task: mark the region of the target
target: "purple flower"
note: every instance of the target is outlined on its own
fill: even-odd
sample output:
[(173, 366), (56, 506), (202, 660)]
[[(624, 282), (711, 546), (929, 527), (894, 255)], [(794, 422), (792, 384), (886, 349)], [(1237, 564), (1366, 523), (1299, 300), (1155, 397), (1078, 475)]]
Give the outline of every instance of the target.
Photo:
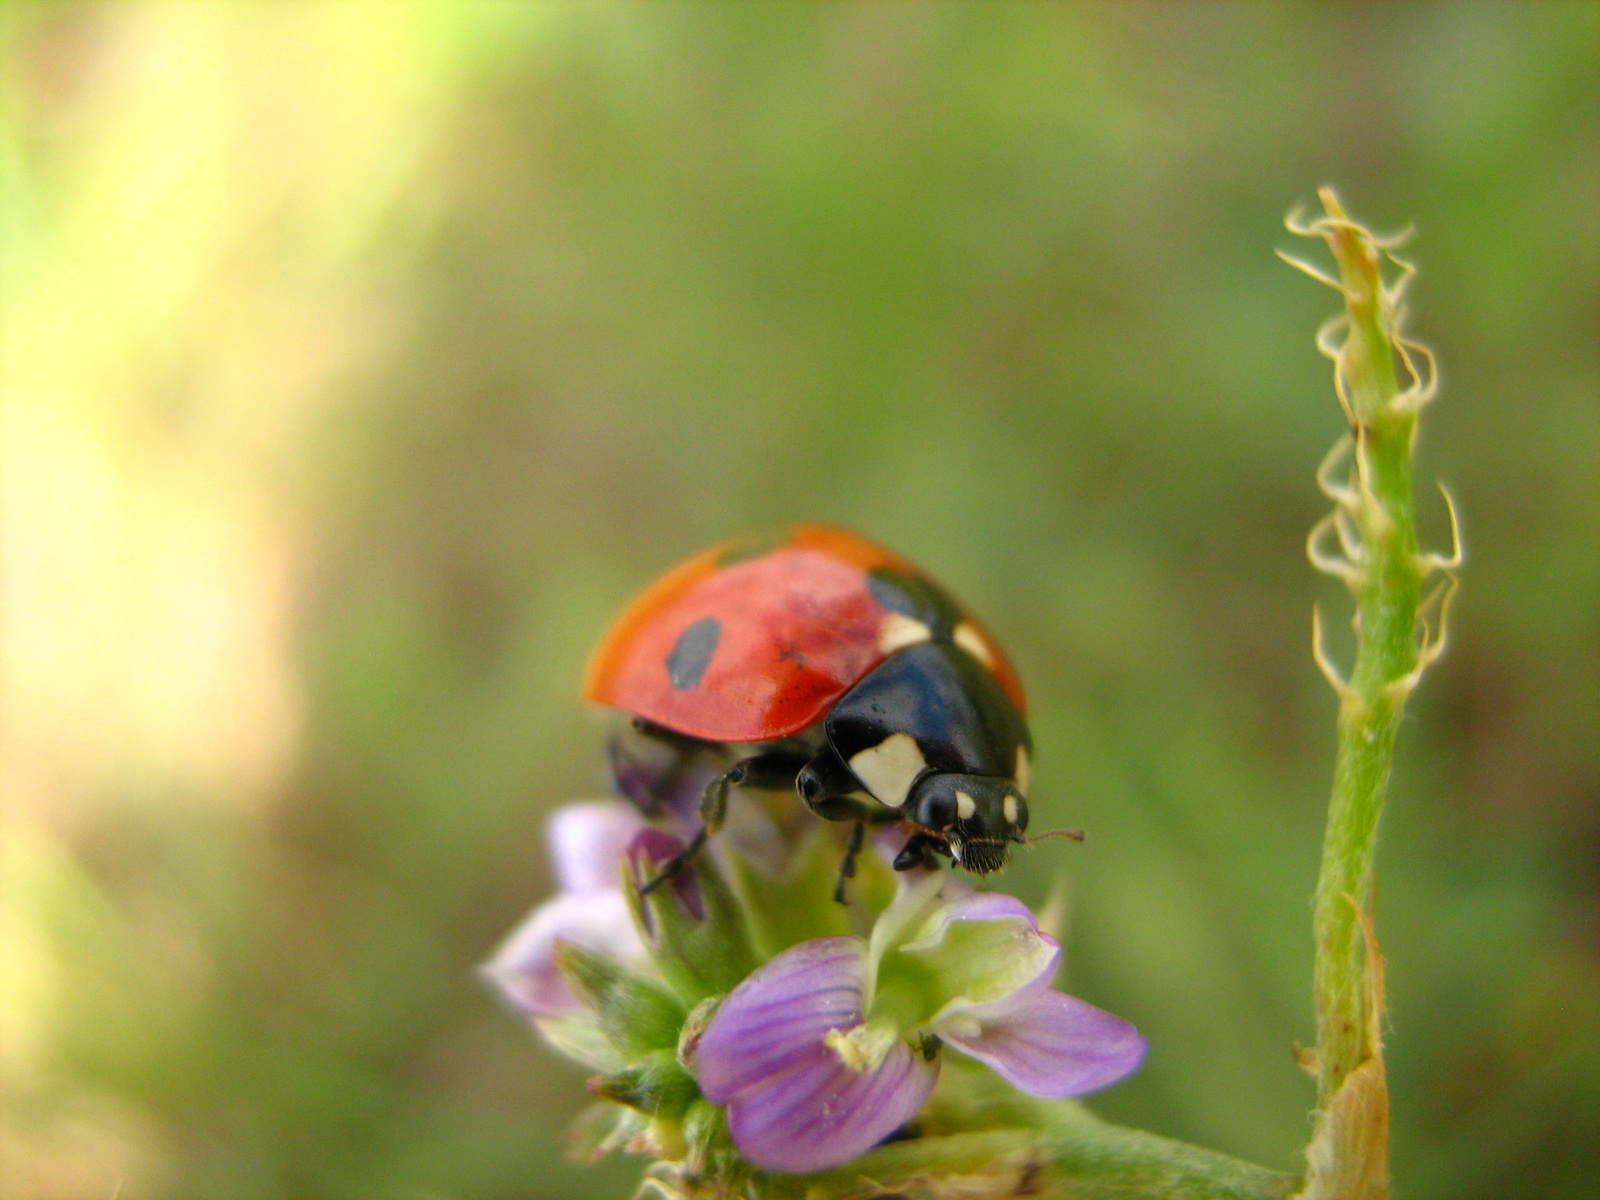
[(938, 1073), (938, 1060), (922, 1052), (939, 1040), (983, 1062), (1023, 1090), (1051, 1097), (1078, 1095), (1110, 1084), (1138, 1067), (1147, 1044), (1130, 1023), (1050, 987), (1061, 953), (1020, 900), (996, 893), (978, 893), (942, 872), (912, 878), (877, 922), (870, 941), (848, 936), (819, 939), (788, 948), (759, 968), (725, 998), (698, 1043), (694, 1068), (703, 1094), (726, 1107), (732, 1138), (749, 1161), (775, 1171), (806, 1172), (838, 1165), (859, 1156), (916, 1114), (929, 1095)]
[[(641, 885), (655, 877), (665, 863), (684, 848), (685, 843), (673, 834), (648, 825), (637, 831), (624, 849), (636, 882)], [(682, 869), (666, 884), (687, 914), (697, 921), (705, 918), (705, 904), (698, 882), (692, 869)], [(645, 907), (641, 912), (647, 931), (654, 937), (649, 908)]]
[(727, 1107), (730, 1131), (741, 1152), (751, 1161), (773, 1170), (799, 1172), (819, 1169), (856, 1158), (914, 1115), (930, 1093), (938, 1070), (897, 1037), (889, 1041), (875, 1070), (865, 1071), (845, 1061), (828, 1042), (837, 1031), (863, 1028), (867, 991), (866, 942), (853, 936), (808, 940), (781, 953), (751, 975), (727, 997), (699, 1042), (695, 1071), (703, 1094)]
[(632, 919), (621, 885), (621, 862), (636, 841), (649, 853), (660, 851), (652, 837), (668, 837), (649, 828), (632, 805), (619, 801), (590, 801), (565, 805), (551, 814), (546, 829), (552, 864), (560, 891), (538, 907), (512, 932), (482, 971), (514, 1005), (538, 1019), (570, 1017), (585, 1011), (557, 966), (555, 952), (558, 941), (570, 942), (602, 954), (630, 968), (651, 972), (650, 957)]

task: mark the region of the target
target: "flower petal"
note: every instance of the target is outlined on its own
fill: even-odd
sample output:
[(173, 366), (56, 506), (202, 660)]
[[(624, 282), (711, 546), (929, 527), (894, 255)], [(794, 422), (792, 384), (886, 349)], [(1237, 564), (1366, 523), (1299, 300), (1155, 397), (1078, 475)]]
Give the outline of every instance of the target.
[(938, 1073), (937, 1063), (927, 1061), (898, 1039), (877, 1069), (863, 1072), (852, 1070), (830, 1051), (740, 1096), (728, 1106), (729, 1130), (744, 1157), (769, 1170), (798, 1173), (820, 1170), (850, 1161), (876, 1145), (917, 1113), (930, 1094)]
[(943, 905), (943, 888), (957, 882), (945, 871), (928, 869), (904, 872), (897, 875), (896, 896), (875, 920), (870, 941), (870, 970), (875, 973), (878, 963), (885, 954), (920, 936), (920, 930)]
[(1005, 1000), (1031, 985), (1052, 980), (1060, 961), (1060, 946), (1039, 930), (1036, 918), (1023, 902), (1003, 893), (976, 892), (961, 881), (952, 880), (943, 887), (942, 902), (927, 914), (911, 939), (883, 957), (879, 975), (886, 978), (908, 963), (935, 983), (923, 986), (925, 997), (934, 1007), (928, 1010), (935, 1021), (952, 1012)]
[(862, 1021), (866, 946), (858, 937), (832, 937), (807, 941), (783, 951), (748, 976), (723, 1001), (700, 1039), (695, 1058), (695, 1072), (704, 1095), (725, 1105), (744, 1092), (812, 1060), (837, 1059), (823, 1042), (831, 1028), (851, 1029)]
[(553, 867), (562, 891), (586, 894), (619, 888), (620, 858), (629, 841), (646, 824), (637, 809), (624, 801), (600, 800), (567, 804), (552, 812), (547, 821), (546, 834)]
[(609, 766), (616, 789), (640, 810), (691, 830), (699, 824), (698, 805), (706, 785), (727, 765), (710, 745), (686, 754), (683, 748), (625, 728), (609, 747)]
[(954, 921), (978, 921), (1012, 918), (1019, 930), (1038, 933), (1038, 922), (1033, 913), (1022, 901), (1006, 893), (978, 891), (964, 881), (942, 872), (937, 904), (926, 907), (917, 924), (904, 929), (898, 949), (912, 952), (931, 948), (938, 944)]
[(584, 1010), (555, 963), (556, 940), (571, 942), (636, 968), (648, 963), (648, 953), (640, 939), (620, 888), (604, 891), (585, 894), (565, 892), (537, 907), (512, 933), (481, 971), (514, 1005), (538, 1017), (563, 1016)]
[[(684, 848), (685, 843), (673, 834), (650, 826), (644, 826), (636, 831), (626, 845), (625, 853), (639, 887), (652, 878), (663, 865)], [(704, 901), (694, 871), (686, 866), (671, 879), (668, 885), (687, 911), (696, 919), (703, 920), (706, 914)], [(650, 914), (647, 906), (643, 909), (646, 926), (650, 926)]]
[(941, 927), (953, 920), (982, 920), (1013, 916), (1022, 919), (1033, 929), (1038, 929), (1037, 919), (1027, 905), (1015, 897), (1006, 893), (989, 891), (977, 891), (961, 880), (951, 879), (945, 886), (943, 895), (948, 904), (940, 918)]
[(1038, 1096), (1060, 1097), (1077, 1095), (1104, 1087), (1137, 1069), (1144, 1057), (1148, 1043), (1130, 1022), (1047, 986), (1035, 986), (997, 1003), (955, 1013), (934, 1025), (934, 1030), (946, 1043), (982, 1061), (1015, 1085)]

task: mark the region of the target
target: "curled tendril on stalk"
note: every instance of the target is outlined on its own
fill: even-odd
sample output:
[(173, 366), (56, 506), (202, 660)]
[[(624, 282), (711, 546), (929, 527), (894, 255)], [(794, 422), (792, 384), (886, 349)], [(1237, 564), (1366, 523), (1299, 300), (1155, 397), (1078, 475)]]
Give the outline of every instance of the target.
[[(1414, 234), (1410, 225), (1393, 235), (1375, 235), (1344, 214), (1331, 190), (1321, 192), (1327, 213), (1311, 220), (1300, 207), (1290, 212), (1284, 224), (1293, 233), (1357, 249), (1351, 256), (1367, 271), (1344, 269), (1342, 281), (1297, 256), (1278, 250), (1281, 260), (1342, 294), (1348, 309), (1324, 322), (1315, 338), (1319, 351), (1334, 362), (1335, 392), (1352, 430), (1337, 441), (1316, 471), (1317, 485), (1335, 507), (1311, 529), (1306, 542), (1308, 558), (1317, 570), (1340, 580), (1358, 600), (1372, 581), (1370, 543), (1391, 531), (1394, 517), (1373, 490), (1370, 456), (1371, 406), (1365, 412), (1352, 400), (1350, 379), (1356, 371), (1354, 323), (1365, 315), (1382, 333), (1409, 382), (1382, 401), (1385, 417), (1411, 419), (1438, 393), (1437, 361), (1429, 348), (1400, 334), (1405, 316), (1404, 296), (1417, 272), (1414, 264), (1392, 253)], [(1458, 586), (1453, 573), (1463, 561), (1458, 512), (1450, 491), (1440, 483), (1451, 529), (1451, 553), (1417, 552), (1409, 556), (1419, 580), (1441, 572), (1445, 577), (1416, 608), (1419, 626), (1416, 666), (1387, 685), (1389, 698), (1402, 699), (1444, 650), (1449, 607)], [(1342, 703), (1357, 700), (1345, 677), (1326, 654), (1319, 610), (1313, 608), (1313, 657)], [(1399, 276), (1390, 283), (1382, 278), (1378, 253), (1399, 268)], [(1360, 605), (1353, 618), (1359, 632)]]

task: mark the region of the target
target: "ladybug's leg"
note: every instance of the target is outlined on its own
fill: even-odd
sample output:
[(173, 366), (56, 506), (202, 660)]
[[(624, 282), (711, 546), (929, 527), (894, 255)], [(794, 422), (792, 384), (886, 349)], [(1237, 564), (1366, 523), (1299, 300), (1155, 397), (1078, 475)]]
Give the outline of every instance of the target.
[(647, 894), (675, 875), (698, 856), (709, 837), (719, 830), (726, 815), (728, 790), (730, 786), (743, 786), (761, 790), (777, 790), (793, 786), (796, 774), (808, 760), (791, 750), (768, 750), (748, 757), (710, 779), (702, 794), (700, 804), (701, 827), (685, 847), (663, 863), (658, 874), (640, 888), (641, 894)]
[(808, 809), (816, 815), (831, 821), (859, 821), (865, 815), (863, 805), (857, 797), (862, 794), (860, 782), (830, 746), (824, 746), (800, 771), (795, 782), (802, 800)]
[(923, 867), (931, 868), (936, 866), (933, 855), (937, 852), (948, 854), (947, 845), (938, 838), (928, 834), (918, 832), (910, 837), (894, 861), (894, 870), (905, 871)]
[(845, 881), (855, 875), (857, 857), (865, 840), (865, 827), (868, 822), (879, 824), (901, 819), (900, 810), (864, 800), (860, 782), (831, 747), (826, 747), (809, 761), (795, 782), (807, 809), (829, 821), (850, 821), (854, 824), (844, 857), (840, 864), (834, 898), (838, 903), (845, 903)]
[(865, 833), (865, 821), (858, 818), (853, 826), (844, 856), (839, 867), (834, 894), (835, 903), (847, 904), (845, 893), (846, 880), (854, 877), (856, 872), (856, 859), (863, 845)]

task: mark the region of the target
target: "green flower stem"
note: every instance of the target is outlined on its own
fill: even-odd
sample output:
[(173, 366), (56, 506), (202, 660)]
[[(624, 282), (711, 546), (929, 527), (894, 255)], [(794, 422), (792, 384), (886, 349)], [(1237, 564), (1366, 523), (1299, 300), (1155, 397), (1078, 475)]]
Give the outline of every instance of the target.
[(1277, 1200), (1290, 1196), (1298, 1180), (1221, 1154), (1151, 1134), (1106, 1124), (1073, 1102), (1035, 1102), (1029, 1128), (1011, 1127), (923, 1138), (888, 1144), (839, 1170), (805, 1177), (766, 1176), (758, 1194), (765, 1200), (842, 1200), (883, 1195), (959, 1196), (966, 1200), (998, 1199), (1024, 1195), (1056, 1200)]
[(939, 1086), (919, 1120), (922, 1136), (885, 1144), (839, 1169), (807, 1175), (780, 1175), (752, 1169), (687, 1172), (682, 1164), (657, 1163), (648, 1173), (640, 1195), (655, 1200), (708, 1200), (737, 1195), (748, 1200), (865, 1200), (900, 1196), (920, 1200), (1010, 1200), (1021, 1195), (1053, 1200), (1288, 1200), (1300, 1180), (1223, 1154), (1101, 1121), (1077, 1101), (1043, 1099), (1021, 1093), (975, 1062), (947, 1056)]
[[(1380, 268), (1386, 244), (1347, 217), (1331, 191), (1322, 191), (1325, 215), (1306, 225), (1291, 219), (1291, 230), (1325, 239), (1338, 265), (1338, 281), (1294, 260), (1290, 262), (1342, 291), (1346, 311), (1319, 334), (1319, 345), (1335, 362), (1335, 383), (1351, 432), (1325, 466), (1319, 481), (1338, 507), (1313, 533), (1310, 548), (1315, 565), (1344, 579), (1356, 601), (1357, 656), (1348, 682), (1327, 663), (1318, 638), (1317, 659), (1340, 696), (1337, 757), (1314, 912), (1318, 1106), (1325, 1111), (1350, 1073), (1377, 1052), (1371, 1038), (1378, 1014), (1369, 1010), (1370, 981), (1359, 912), (1370, 908), (1374, 849), (1396, 734), (1408, 693), (1442, 645), (1442, 635), (1417, 630), (1425, 580), (1434, 569), (1454, 563), (1419, 554), (1415, 529), (1411, 458), (1418, 410), (1432, 392), (1432, 371), (1426, 350), (1400, 336), (1400, 296), (1411, 269), (1404, 263), (1398, 284), (1385, 285)], [(1350, 454), (1347, 482), (1332, 481), (1329, 472), (1341, 454)], [(1338, 541), (1337, 554), (1321, 546), (1330, 538)]]

